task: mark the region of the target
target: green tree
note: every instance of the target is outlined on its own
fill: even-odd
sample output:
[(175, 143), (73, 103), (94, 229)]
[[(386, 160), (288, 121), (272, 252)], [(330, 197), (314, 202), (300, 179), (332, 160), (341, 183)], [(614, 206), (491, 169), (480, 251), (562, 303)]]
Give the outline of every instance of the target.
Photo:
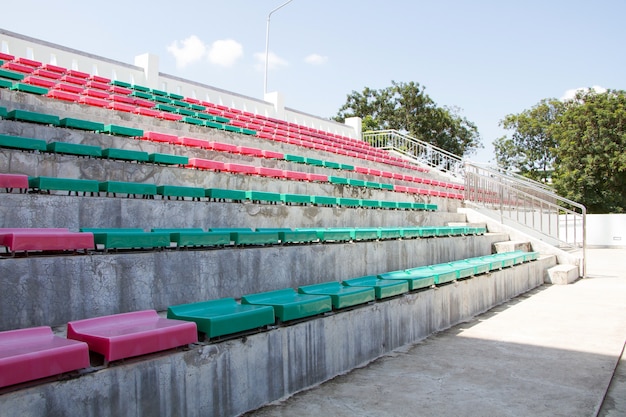
[(564, 103), (555, 99), (545, 99), (530, 109), (518, 114), (507, 115), (500, 123), (503, 128), (513, 131), (511, 137), (505, 136), (498, 139), (494, 142), (494, 146), (496, 161), (501, 168), (517, 170), (523, 175), (535, 180), (547, 182), (556, 156), (556, 141), (552, 131), (558, 118), (562, 114), (566, 107)]
[(349, 117), (361, 117), (363, 121), (363, 130), (377, 130), (394, 129), (439, 147), (457, 155), (465, 155), (470, 154), (481, 146), (480, 137), (476, 126), (465, 118), (461, 117), (458, 109), (438, 106), (425, 92), (423, 87), (414, 82), (405, 83), (392, 81), (392, 86), (377, 90), (366, 87), (361, 93), (354, 91), (347, 96), (347, 101), (339, 110), (334, 120), (342, 122)]
[(556, 189), (562, 196), (585, 204), (589, 213), (621, 213), (626, 211), (626, 92), (613, 90), (600, 93), (591, 91), (581, 92), (568, 104), (567, 109), (554, 126), (553, 133), (558, 145), (553, 182)]

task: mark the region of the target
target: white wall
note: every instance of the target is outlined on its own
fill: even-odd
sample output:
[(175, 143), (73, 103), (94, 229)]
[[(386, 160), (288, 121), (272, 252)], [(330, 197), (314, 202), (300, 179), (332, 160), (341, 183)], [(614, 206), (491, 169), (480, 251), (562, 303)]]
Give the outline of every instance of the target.
[(626, 247), (626, 214), (595, 214), (593, 215), (587, 215), (587, 244), (590, 246), (618, 246)]

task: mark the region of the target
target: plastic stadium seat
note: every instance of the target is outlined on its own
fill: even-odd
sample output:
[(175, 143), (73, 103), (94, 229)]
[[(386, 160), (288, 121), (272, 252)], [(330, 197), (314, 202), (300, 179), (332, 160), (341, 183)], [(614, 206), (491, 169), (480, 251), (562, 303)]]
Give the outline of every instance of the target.
[(332, 305), (334, 309), (340, 309), (375, 301), (375, 292), (373, 288), (357, 287), (350, 287), (342, 285), (340, 282), (328, 282), (325, 283), (302, 286), (298, 287), (298, 292), (302, 294), (317, 295), (326, 295), (331, 297)]
[(80, 231), (93, 233), (95, 244), (101, 246), (104, 250), (113, 249), (129, 249), (142, 248), (153, 249), (166, 248), (170, 246), (170, 237), (169, 233), (146, 232), (142, 229), (136, 228), (81, 228)]
[(178, 137), (178, 143), (186, 146), (203, 148), (210, 149), (212, 145), (211, 142), (205, 139), (200, 139), (188, 137)]
[(200, 158), (189, 158), (188, 161), (187, 167), (199, 169), (218, 171), (225, 171), (225, 164), (220, 161), (209, 160)]
[(174, 196), (177, 199), (184, 199), (188, 197), (198, 201), (205, 197), (205, 189), (198, 187), (182, 186), (166, 185), (157, 186), (157, 193), (165, 198), (169, 199)]
[(49, 90), (46, 96), (49, 97), (59, 100), (62, 100), (72, 102), (79, 102), (80, 98), (80, 95), (74, 93), (58, 90)]
[(104, 123), (96, 122), (85, 120), (70, 118), (64, 118), (60, 120), (60, 126), (63, 127), (74, 129), (93, 131), (104, 131)]
[(360, 287), (373, 288), (375, 293), (376, 299), (381, 299), (395, 296), (403, 294), (409, 291), (409, 286), (407, 281), (397, 280), (392, 280), (380, 279), (376, 276), (372, 275), (373, 276), (365, 276), (342, 281), (342, 285), (353, 287)]
[(38, 77), (31, 75), (25, 77), (22, 81), (27, 84), (42, 87), (49, 89), (55, 86), (56, 85), (56, 81), (50, 79)]
[(42, 124), (58, 126), (59, 124), (59, 117), (55, 115), (31, 111), (15, 109), (7, 113), (7, 119)]
[(84, 95), (80, 97), (79, 101), (80, 103), (98, 107), (105, 108), (110, 104), (107, 100), (89, 95)]
[(242, 304), (257, 305), (267, 305), (273, 307), (275, 316), (283, 322), (318, 315), (332, 310), (332, 302), (330, 296), (322, 295), (318, 295), (300, 294), (290, 288), (261, 293), (245, 295), (242, 298)]
[(62, 154), (68, 154), (80, 156), (94, 157), (98, 157), (98, 158), (102, 156), (102, 151), (101, 147), (92, 145), (87, 145), (63, 142), (52, 142), (47, 144), (47, 151)]
[(222, 152), (237, 153), (239, 148), (235, 145), (219, 142), (213, 142), (212, 145), (212, 149)]
[(30, 151), (47, 151), (47, 144), (45, 140), (32, 138), (26, 138), (17, 136), (13, 136), (5, 135), (0, 134), (0, 147), (17, 149), (21, 150)]
[(85, 196), (89, 192), (92, 196), (98, 194), (99, 190), (99, 185), (98, 181), (85, 179), (63, 178), (39, 176), (40, 177), (29, 177), (29, 188), (30, 188), (37, 192), (66, 191), (77, 194), (82, 192)]
[(27, 190), (29, 186), (28, 183), (28, 176), (20, 174), (4, 174), (0, 173), (0, 188), (5, 188), (6, 192), (10, 192), (14, 189), (20, 190), (20, 192)]
[(107, 196), (111, 193), (114, 197), (118, 194), (124, 194), (128, 196), (138, 196), (150, 197), (157, 194), (157, 186), (154, 184), (113, 181), (99, 182), (99, 192), (105, 192)]
[(256, 170), (257, 174), (261, 176), (277, 178), (284, 178), (284, 171), (280, 169), (274, 168), (261, 167), (257, 167)]
[(294, 180), (299, 181), (308, 181), (308, 178), (307, 173), (297, 171), (285, 170), (284, 171), (284, 175), (286, 179)]
[(306, 176), (307, 176), (307, 180), (313, 182), (317, 181), (318, 182), (328, 182), (328, 176), (323, 174), (307, 173)]
[(90, 233), (72, 232), (61, 229), (48, 229), (44, 228), (30, 229), (0, 229), (0, 244), (6, 247), (9, 252), (48, 251), (70, 251), (95, 249), (94, 236)]
[(221, 189), (217, 188), (213, 188), (209, 189), (205, 189), (205, 196), (211, 200), (216, 201), (224, 201), (229, 200), (235, 202), (240, 202), (246, 200), (246, 191), (242, 190)]
[(146, 354), (178, 347), (197, 342), (197, 331), (196, 324), (192, 322), (162, 318), (153, 310), (144, 310), (135, 312), (125, 313), (74, 321), (67, 323), (67, 335), (68, 339), (83, 341), (89, 345), (89, 350), (96, 352), (104, 356), (107, 362)]
[(189, 321), (196, 323), (198, 331), (203, 333), (210, 338), (239, 333), (245, 331), (259, 328), (275, 323), (274, 307), (238, 303), (232, 298), (224, 298), (220, 299), (167, 307), (167, 318)]
[(157, 142), (174, 143), (178, 143), (178, 137), (175, 135), (162, 133), (158, 132), (148, 131), (144, 131), (143, 135), (141, 139)]
[(54, 335), (50, 327), (43, 326), (37, 327), (0, 332), (0, 388), (16, 384), (39, 379), (85, 368), (90, 366), (88, 345), (84, 343), (60, 337)]
[(178, 229), (152, 229), (152, 232), (165, 232), (170, 234), (170, 241), (176, 244), (176, 248), (199, 247), (209, 247), (230, 245), (230, 232), (205, 231), (200, 228), (180, 228)]
[(399, 271), (394, 271), (381, 274), (378, 275), (378, 278), (388, 280), (394, 280), (407, 281), (410, 291), (418, 290), (419, 289), (432, 287), (435, 283), (435, 274), (433, 273), (423, 275), (417, 274), (413, 274), (413, 275), (405, 270)]
[(244, 174), (253, 175), (257, 174), (257, 169), (255, 166), (242, 164), (232, 163), (224, 163), (224, 170), (229, 172), (236, 173), (240, 173)]

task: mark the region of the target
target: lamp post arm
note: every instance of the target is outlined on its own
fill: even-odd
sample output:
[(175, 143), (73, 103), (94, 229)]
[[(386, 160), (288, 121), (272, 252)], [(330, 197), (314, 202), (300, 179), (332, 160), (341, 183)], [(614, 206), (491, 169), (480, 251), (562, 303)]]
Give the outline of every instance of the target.
[(289, 0), (274, 9), (270, 11), (267, 17), (266, 35), (265, 56), (265, 61), (264, 84), (264, 94), (267, 94), (267, 82), (268, 66), (269, 44), (269, 38), (270, 20), (272, 14), (288, 4), (294, 0)]

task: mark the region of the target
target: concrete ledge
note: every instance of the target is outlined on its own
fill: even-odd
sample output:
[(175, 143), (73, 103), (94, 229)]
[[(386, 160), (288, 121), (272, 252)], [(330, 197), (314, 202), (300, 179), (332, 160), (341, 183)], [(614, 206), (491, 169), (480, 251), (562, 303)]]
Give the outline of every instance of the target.
[(542, 284), (545, 270), (555, 265), (555, 256), (548, 256), (521, 265), (381, 302), (253, 335), (220, 343), (195, 345), (189, 351), (173, 351), (122, 363), (74, 378), (25, 388), (0, 394), (0, 408), (18, 416), (79, 415), (84, 417), (157, 415), (162, 416), (236, 416), (316, 385), (369, 362), (399, 347), (420, 341), (433, 333), (455, 325)]
[(517, 241), (509, 240), (511, 241), (506, 241), (498, 242), (494, 243), (494, 253), (501, 253), (522, 250), (520, 251), (530, 252), (533, 250), (530, 242), (521, 240)]
[(579, 267), (575, 265), (565, 264), (560, 264), (548, 269), (545, 278), (545, 283), (563, 285), (571, 284), (579, 278)]

